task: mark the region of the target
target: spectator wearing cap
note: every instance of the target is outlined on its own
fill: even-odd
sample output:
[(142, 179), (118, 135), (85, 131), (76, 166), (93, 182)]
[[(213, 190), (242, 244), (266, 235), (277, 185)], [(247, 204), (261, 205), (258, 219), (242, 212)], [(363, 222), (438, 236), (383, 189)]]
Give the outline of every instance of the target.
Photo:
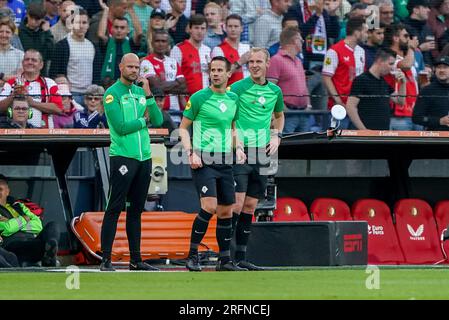
[(88, 88), (84, 97), (84, 110), (75, 113), (74, 118), (74, 128), (89, 128), (93, 129), (98, 128), (108, 128), (107, 121), (106, 117), (104, 113), (103, 102), (103, 96), (105, 91), (103, 87), (96, 85), (92, 85), (88, 87)]
[[(11, 21), (14, 23), (14, 18), (15, 20), (14, 14), (10, 8), (0, 8), (0, 22), (4, 22), (7, 23)], [(12, 36), (11, 41), (11, 45), (15, 48), (19, 50), (24, 51), (22, 44), (19, 37), (17, 33), (18, 28), (16, 24), (16, 30)]]
[(449, 56), (445, 56), (436, 61), (435, 66), (435, 78), (430, 84), (422, 89), (413, 111), (413, 123), (424, 126), (425, 130), (438, 131), (449, 131), (449, 106), (447, 97), (449, 96)]
[(413, 30), (413, 33), (418, 36), (419, 44), (419, 49), (423, 54), (425, 63), (431, 66), (433, 59), (431, 53), (431, 51), (437, 48), (434, 34), (431, 29), (427, 24), (427, 20), (429, 19), (430, 8), (427, 0), (409, 0), (407, 6), (410, 16), (404, 20), (404, 24)]
[(31, 2), (27, 9), (27, 15), (23, 22), (19, 28), (19, 36), (25, 51), (25, 52), (29, 49), (34, 49), (40, 52), (43, 58), (44, 63), (43, 74), (47, 76), (47, 67), (53, 51), (54, 43), (54, 39), (52, 34), (50, 31), (50, 27), (49, 23), (45, 21), (45, 11), (41, 5), (36, 2)]
[(225, 33), (223, 29), (222, 11), (221, 7), (217, 4), (213, 2), (209, 2), (204, 9), (204, 14), (208, 23), (208, 27), (206, 36), (204, 40), (204, 44), (208, 46), (212, 51), (216, 47), (220, 45), (225, 38)]
[[(147, 33), (148, 27), (148, 22), (151, 16), (153, 9), (149, 4), (149, 0), (136, 0), (132, 8), (136, 16), (139, 23), (139, 26), (143, 35)], [(130, 27), (130, 36), (133, 37), (135, 31), (135, 27), (130, 12), (125, 15), (129, 23)]]
[(69, 25), (71, 28), (71, 22), (69, 19), (69, 24), (67, 24), (67, 20), (78, 8), (73, 1), (64, 1), (59, 8), (59, 16), (60, 18), (57, 23), (50, 28), (50, 30), (53, 35), (55, 43), (59, 42), (67, 36), (70, 32)]
[(60, 41), (55, 45), (55, 49), (49, 73), (51, 78), (55, 78), (58, 75), (65, 75), (68, 79), (70, 83), (74, 98), (81, 105), (83, 101), (83, 96), (87, 89), (91, 84), (100, 82), (100, 71), (102, 66), (100, 52), (94, 46), (92, 42), (85, 38), (89, 25), (88, 12), (82, 9), (77, 11), (77, 14), (71, 17), (72, 31), (67, 37)]
[(22, 73), (22, 63), (24, 55), (24, 52), (15, 48), (11, 44), (11, 40), (15, 32), (16, 28), (15, 24), (10, 20), (5, 21), (0, 21), (0, 72), (4, 74), (3, 80), (7, 80), (13, 76)]
[(186, 31), (189, 21), (185, 14), (184, 16), (184, 11), (186, 8), (186, 0), (170, 0), (170, 4), (171, 10), (167, 15), (167, 19), (165, 27), (169, 32), (170, 36), (174, 39), (175, 44), (179, 44), (190, 37)]
[[(152, 45), (152, 39), (153, 35), (156, 30), (164, 30), (166, 14), (163, 10), (157, 8), (152, 11), (149, 23), (149, 27), (146, 34), (145, 44), (142, 46), (141, 51), (144, 52), (143, 56), (150, 54), (154, 52)], [(170, 50), (175, 44), (173, 39), (169, 34), (169, 46)], [(168, 55), (170, 52), (165, 53)]]
[[(156, 30), (153, 35), (152, 41), (152, 45), (154, 52), (143, 59), (140, 66), (140, 76), (144, 77), (148, 79), (152, 87), (161, 89), (163, 93), (169, 95), (165, 101), (165, 110), (170, 110), (181, 111), (180, 106), (185, 104), (185, 100), (184, 96), (187, 92), (186, 81), (184, 76), (181, 71), (181, 67), (175, 59), (166, 55), (166, 53), (169, 49), (169, 35), (167, 31), (163, 30)], [(179, 123), (181, 120), (179, 116), (175, 116), (174, 120)]]

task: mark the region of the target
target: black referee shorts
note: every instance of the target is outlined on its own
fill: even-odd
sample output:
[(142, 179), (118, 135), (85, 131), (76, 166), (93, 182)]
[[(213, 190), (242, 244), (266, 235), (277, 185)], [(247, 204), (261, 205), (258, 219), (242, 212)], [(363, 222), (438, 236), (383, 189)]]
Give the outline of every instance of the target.
[(217, 198), (217, 203), (220, 205), (231, 205), (235, 203), (235, 194), (233, 170), (231, 165), (219, 164), (203, 165), (203, 167), (193, 170), (192, 171), (192, 177), (198, 193), (200, 197), (212, 197)]
[(233, 170), (235, 183), (235, 191), (239, 193), (246, 193), (247, 196), (254, 198), (260, 199), (264, 199), (265, 195), (265, 191), (267, 186), (268, 176), (260, 174), (260, 170), (262, 166), (259, 164), (237, 164), (233, 166)]

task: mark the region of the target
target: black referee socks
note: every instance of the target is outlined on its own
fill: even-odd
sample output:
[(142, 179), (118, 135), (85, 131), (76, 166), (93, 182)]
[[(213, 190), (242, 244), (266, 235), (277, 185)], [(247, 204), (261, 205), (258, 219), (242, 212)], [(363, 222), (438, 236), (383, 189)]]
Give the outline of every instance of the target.
[(195, 219), (192, 227), (191, 236), (191, 243), (189, 255), (194, 255), (198, 254), (198, 247), (202, 240), (203, 239), (208, 227), (209, 222), (212, 217), (212, 214), (211, 214), (206, 211), (202, 209), (201, 209), (199, 213)]
[(216, 236), (219, 248), (219, 258), (221, 263), (224, 264), (230, 261), (230, 245), (232, 237), (232, 218), (220, 219), (220, 217), (217, 221)]
[(235, 261), (238, 262), (246, 259), (246, 249), (250, 234), (252, 219), (253, 215), (242, 212), (236, 228), (236, 244)]

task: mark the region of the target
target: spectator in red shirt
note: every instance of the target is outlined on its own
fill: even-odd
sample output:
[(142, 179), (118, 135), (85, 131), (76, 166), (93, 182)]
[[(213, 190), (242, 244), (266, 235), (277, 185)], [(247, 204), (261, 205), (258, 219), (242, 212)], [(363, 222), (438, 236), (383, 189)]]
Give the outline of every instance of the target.
[(209, 47), (203, 44), (204, 39), (207, 31), (207, 21), (203, 15), (193, 15), (189, 21), (188, 30), (190, 34), (190, 38), (179, 44), (174, 47), (171, 52), (171, 57), (175, 59), (181, 67), (181, 71), (186, 80), (187, 86), (187, 90), (190, 95), (200, 90), (209, 86), (208, 65), (210, 61), (210, 55), (211, 51)]
[(211, 54), (212, 58), (218, 56), (225, 56), (232, 64), (231, 71), (232, 75), (228, 82), (228, 86), (250, 75), (246, 64), (249, 58), (250, 45), (241, 43), (240, 38), (243, 31), (243, 21), (241, 17), (235, 13), (227, 17), (225, 26), (226, 28), (227, 36), (223, 42), (218, 46), (214, 48)]
[[(156, 87), (162, 90), (163, 94), (172, 94), (165, 99), (164, 110), (181, 110), (180, 106), (185, 106), (185, 99), (183, 95), (187, 93), (186, 82), (184, 76), (181, 72), (181, 68), (175, 59), (165, 55), (169, 48), (169, 35), (167, 31), (163, 30), (156, 30), (153, 34), (152, 41), (152, 45), (154, 52), (143, 59), (141, 63), (140, 74), (141, 76), (149, 79), (151, 87)], [(181, 119), (179, 117), (174, 117), (174, 121), (179, 123)]]
[(58, 87), (52, 79), (41, 76), (41, 71), (44, 66), (42, 55), (37, 50), (29, 49), (25, 53), (22, 65), (24, 71), (20, 76), (11, 78), (6, 82), (0, 95), (0, 111), (5, 112), (9, 106), (11, 106), (13, 101), (16, 96), (25, 95), (29, 106), (33, 108), (33, 117), (27, 122), (38, 128), (54, 128), (53, 119), (53, 114), (62, 114), (63, 109), (61, 96), (58, 93)]
[[(324, 60), (324, 64), (322, 72), (322, 76), (324, 84), (329, 94), (328, 105), (329, 110), (334, 104), (345, 106), (352, 87), (352, 83), (355, 77), (363, 73), (365, 69), (365, 54), (364, 49), (359, 46), (359, 43), (365, 42), (367, 38), (367, 33), (368, 27), (363, 18), (351, 18), (347, 24), (347, 34), (346, 38), (333, 45), (327, 52)], [(347, 128), (349, 124), (348, 116), (341, 124), (341, 128)]]

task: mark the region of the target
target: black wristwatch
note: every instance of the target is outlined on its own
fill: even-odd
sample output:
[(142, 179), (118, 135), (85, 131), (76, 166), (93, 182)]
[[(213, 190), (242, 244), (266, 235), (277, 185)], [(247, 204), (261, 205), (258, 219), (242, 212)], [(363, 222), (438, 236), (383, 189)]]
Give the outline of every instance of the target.
[(154, 97), (154, 95), (153, 94), (146, 96), (147, 101), (149, 99), (155, 98)]
[(278, 132), (280, 133), (277, 133), (277, 135), (281, 140), (282, 138), (282, 133)]

